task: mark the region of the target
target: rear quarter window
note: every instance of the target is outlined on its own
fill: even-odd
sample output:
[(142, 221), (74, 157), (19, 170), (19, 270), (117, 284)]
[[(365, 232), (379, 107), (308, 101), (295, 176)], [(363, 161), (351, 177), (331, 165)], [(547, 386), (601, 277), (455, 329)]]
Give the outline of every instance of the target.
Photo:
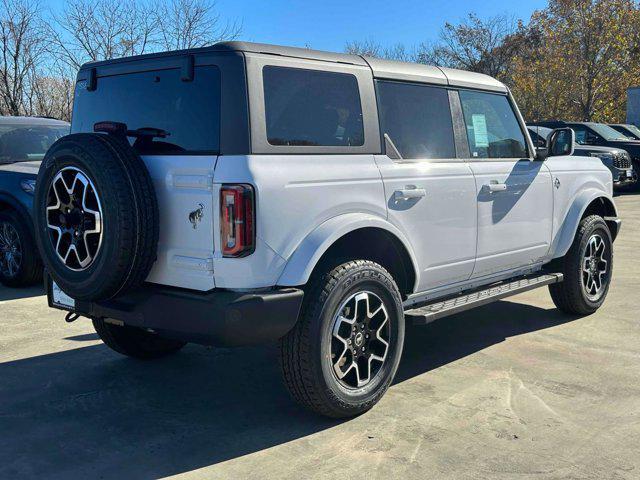
[(350, 74), (284, 67), (264, 66), (263, 71), (266, 128), (268, 144), (279, 146), (363, 146), (364, 136), (361, 101), (356, 77)]
[(220, 122), (220, 101), (221, 81), (219, 68), (212, 66), (197, 66), (192, 81), (182, 81), (180, 68), (98, 77), (95, 91), (88, 91), (84, 82), (79, 82), (76, 88), (72, 127), (72, 132), (92, 132), (95, 122), (110, 121), (125, 123), (130, 130), (147, 127), (165, 130), (169, 135), (165, 138), (156, 138), (142, 148), (141, 154), (215, 153), (219, 152)]

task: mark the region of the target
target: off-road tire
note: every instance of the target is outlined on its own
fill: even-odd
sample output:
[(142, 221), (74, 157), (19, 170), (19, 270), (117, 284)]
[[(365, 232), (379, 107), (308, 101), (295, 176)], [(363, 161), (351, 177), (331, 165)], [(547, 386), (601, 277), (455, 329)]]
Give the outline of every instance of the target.
[(147, 360), (159, 358), (172, 354), (180, 350), (186, 343), (175, 340), (160, 337), (156, 334), (145, 331), (139, 328), (127, 326), (121, 326), (108, 323), (101, 319), (93, 319), (93, 325), (97, 333), (103, 342), (113, 350), (123, 355), (139, 359)]
[[(69, 135), (57, 141), (47, 152), (37, 179), (34, 206), (36, 222), (36, 238), (39, 250), (47, 271), (64, 292), (77, 300), (98, 301), (112, 298), (142, 284), (148, 275), (156, 259), (159, 230), (159, 215), (155, 191), (148, 171), (142, 159), (125, 140), (110, 135), (82, 133)], [(50, 186), (56, 174), (66, 167), (79, 168), (95, 186), (103, 211), (103, 235), (101, 245), (93, 262), (83, 271), (68, 269), (56, 253), (47, 224), (47, 204)]]
[[(349, 261), (327, 271), (319, 272), (313, 275), (306, 289), (300, 317), (296, 325), (280, 342), (280, 360), (285, 385), (294, 399), (304, 406), (320, 414), (335, 418), (351, 417), (367, 411), (379, 401), (393, 381), (401, 356), (404, 338), (404, 317), (401, 297), (393, 277), (382, 266), (367, 260)], [(330, 333), (334, 317), (343, 301), (356, 292), (365, 290), (374, 292), (384, 303), (390, 317), (391, 325), (388, 357), (376, 376), (366, 386), (353, 390), (346, 389), (333, 374), (333, 368), (325, 340)]]
[[(613, 265), (612, 237), (609, 229), (603, 218), (597, 215), (592, 215), (584, 218), (580, 223), (574, 240), (569, 250), (559, 263), (560, 271), (564, 276), (564, 281), (548, 286), (553, 301), (557, 308), (568, 314), (587, 315), (594, 313), (605, 301), (610, 284)], [(588, 241), (594, 233), (598, 233), (604, 239), (606, 248), (609, 253), (608, 277), (602, 293), (596, 301), (589, 299), (584, 290), (582, 283), (582, 258)]]
[(31, 217), (25, 218), (21, 218), (16, 211), (11, 210), (0, 211), (0, 226), (5, 222), (12, 226), (18, 236), (21, 253), (21, 263), (16, 273), (10, 276), (4, 274), (0, 268), (0, 283), (8, 287), (24, 287), (42, 283), (43, 273), (43, 267), (31, 232), (24, 220), (31, 221)]

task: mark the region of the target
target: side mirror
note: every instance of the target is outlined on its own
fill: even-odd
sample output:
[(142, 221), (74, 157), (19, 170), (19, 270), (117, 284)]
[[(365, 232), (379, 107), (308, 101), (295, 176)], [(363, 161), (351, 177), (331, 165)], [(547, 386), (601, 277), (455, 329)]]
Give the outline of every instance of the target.
[(555, 156), (570, 156), (574, 154), (575, 132), (570, 128), (559, 128), (552, 131), (548, 138), (547, 155), (548, 157)]

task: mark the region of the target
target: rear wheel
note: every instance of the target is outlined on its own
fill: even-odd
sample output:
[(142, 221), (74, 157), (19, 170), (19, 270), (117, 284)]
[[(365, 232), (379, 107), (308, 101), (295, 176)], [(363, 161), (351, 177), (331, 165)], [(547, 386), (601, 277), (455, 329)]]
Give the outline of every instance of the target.
[(371, 261), (357, 260), (344, 263), (329, 271), (314, 276), (310, 282), (299, 321), (292, 331), (281, 340), (281, 365), (286, 386), (294, 398), (303, 405), (321, 414), (335, 418), (352, 416), (365, 412), (376, 404), (387, 390), (394, 377), (400, 360), (404, 336), (404, 315), (399, 291), (391, 275), (381, 266)]
[(140, 359), (153, 359), (162, 357), (179, 351), (185, 344), (184, 342), (163, 338), (139, 328), (127, 326), (121, 326), (108, 323), (101, 319), (93, 319), (93, 324), (96, 331), (99, 336), (104, 343), (113, 350), (124, 355)]
[(572, 245), (562, 261), (561, 268), (564, 275), (564, 281), (549, 287), (552, 299), (557, 307), (566, 313), (584, 315), (590, 314), (596, 311), (604, 302), (609, 289), (613, 264), (612, 238), (608, 227), (602, 216), (592, 215), (582, 219)]
[(32, 285), (41, 281), (43, 270), (42, 264), (38, 255), (34, 240), (28, 227), (15, 211), (2, 211), (0, 215), (0, 284), (11, 287), (20, 287)]

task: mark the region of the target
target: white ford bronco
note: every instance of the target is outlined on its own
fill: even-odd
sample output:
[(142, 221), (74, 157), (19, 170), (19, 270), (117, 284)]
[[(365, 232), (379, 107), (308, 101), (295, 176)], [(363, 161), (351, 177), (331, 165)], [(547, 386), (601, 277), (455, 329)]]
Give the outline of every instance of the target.
[(47, 153), (38, 176), (35, 197), (37, 243), (48, 271), (47, 290), (50, 306), (67, 310), (67, 320), (89, 317), (102, 340), (116, 352), (149, 360), (178, 351), (187, 341), (222, 347), (279, 341), (284, 382), (295, 399), (319, 413), (335, 417), (354, 416), (372, 407), (391, 385), (401, 357), (406, 322), (421, 324), (547, 284), (557, 308), (572, 314), (589, 315), (604, 303), (612, 275), (612, 244), (621, 226), (612, 197), (612, 175), (597, 157), (576, 161), (572, 129), (554, 130), (546, 147), (535, 148), (507, 87), (490, 77), (456, 70), (293, 48), (233, 42), (200, 49), (141, 56), (84, 65), (77, 76), (71, 134), (57, 141)]

